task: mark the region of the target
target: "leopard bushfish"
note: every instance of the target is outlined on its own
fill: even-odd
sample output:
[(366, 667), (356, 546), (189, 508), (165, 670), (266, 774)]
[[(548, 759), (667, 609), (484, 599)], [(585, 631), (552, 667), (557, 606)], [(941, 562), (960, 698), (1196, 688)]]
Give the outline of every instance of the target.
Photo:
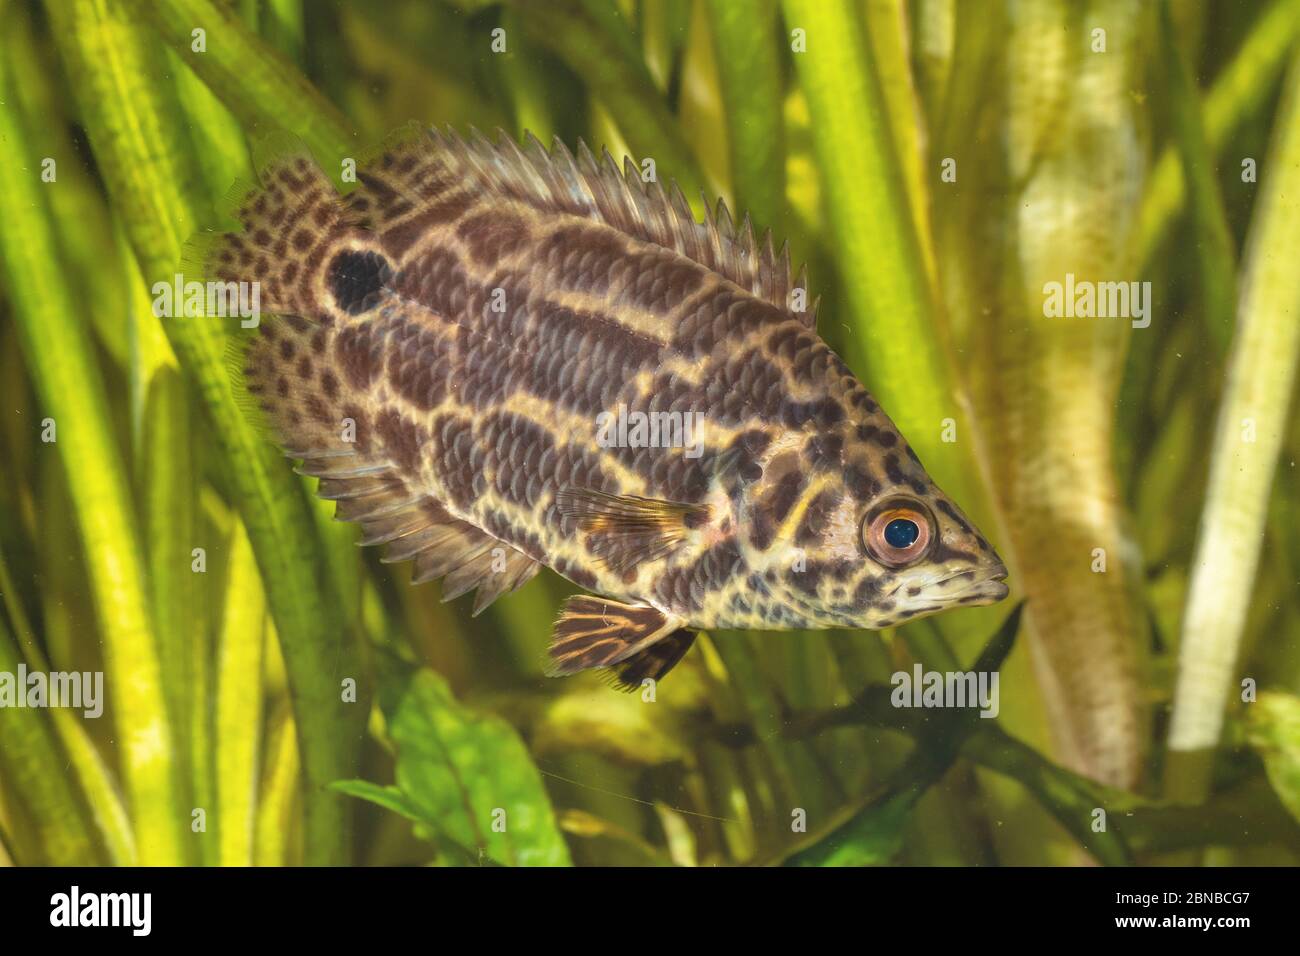
[(564, 603), (549, 649), (551, 674), (606, 667), (624, 684), (662, 677), (688, 650), (698, 629), (885, 628), (954, 607), (990, 604), (1007, 595), (1006, 569), (987, 539), (935, 484), (885, 412), (817, 332), (804, 269), (792, 275), (788, 250), (755, 240), (748, 218), (737, 228), (721, 202), (698, 222), (679, 188), (644, 181), (637, 165), (563, 146), (422, 128), (409, 130), (360, 166), (355, 188), (344, 196), (304, 151), (286, 151), (266, 164), (238, 212), (243, 231), (208, 237), (204, 267), (222, 282), (257, 282), (267, 319), (248, 342), (242, 364), (246, 387), (263, 409), (283, 448), (337, 505), (337, 516), (361, 524), (363, 544), (383, 545), (386, 562), (413, 561), (416, 583), (441, 578), (444, 601), (475, 590), (474, 613), (526, 582), (544, 565), (587, 591)]

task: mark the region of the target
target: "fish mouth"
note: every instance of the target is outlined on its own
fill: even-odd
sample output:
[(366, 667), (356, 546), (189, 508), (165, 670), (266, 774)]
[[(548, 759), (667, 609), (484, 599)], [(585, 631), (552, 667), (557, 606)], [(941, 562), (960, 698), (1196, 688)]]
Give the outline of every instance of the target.
[(1010, 592), (1009, 586), (1005, 582), (1009, 572), (1005, 565), (1000, 562), (976, 585), (974, 590), (986, 597), (989, 604), (995, 603), (1002, 600), (1008, 596)]
[[(1000, 561), (983, 571), (977, 571), (966, 587), (950, 596), (967, 606), (980, 606), (996, 603), (1006, 598), (1011, 591), (1005, 581), (1009, 572), (1005, 565)], [(966, 571), (950, 575), (938, 582), (941, 587), (970, 573)]]

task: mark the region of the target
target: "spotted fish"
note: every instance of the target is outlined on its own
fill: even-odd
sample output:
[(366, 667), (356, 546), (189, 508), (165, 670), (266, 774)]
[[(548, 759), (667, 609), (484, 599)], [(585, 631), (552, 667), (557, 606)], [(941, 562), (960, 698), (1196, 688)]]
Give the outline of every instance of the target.
[(884, 628), (952, 607), (989, 604), (1006, 596), (1005, 568), (989, 543), (932, 481), (905, 440), (841, 359), (818, 336), (802, 272), (792, 277), (788, 253), (734, 225), (722, 204), (698, 223), (679, 189), (644, 183), (636, 167), (563, 147), (423, 129), (409, 132), (361, 167), (356, 188), (342, 197), (307, 155), (281, 155), (238, 209), (243, 231), (212, 238), (205, 268), (222, 281), (258, 282), (263, 310), (281, 317), (263, 322), (246, 351), (243, 375), (286, 451), (345, 519), (361, 523), (363, 544), (383, 545), (385, 562), (413, 561), (415, 583), (441, 578), (444, 601), (475, 590), (474, 613), (531, 579), (543, 564), (587, 591), (565, 602), (550, 645), (550, 673), (607, 667), (625, 684), (663, 676), (690, 648), (696, 629)]

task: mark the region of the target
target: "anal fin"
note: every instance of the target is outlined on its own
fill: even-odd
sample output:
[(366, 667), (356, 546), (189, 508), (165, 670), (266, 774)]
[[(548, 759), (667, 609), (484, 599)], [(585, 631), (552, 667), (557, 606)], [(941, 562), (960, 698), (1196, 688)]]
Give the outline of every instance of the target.
[[(586, 669), (616, 666), (637, 657), (655, 644), (669, 638), (682, 628), (684, 621), (652, 607), (626, 604), (591, 595), (574, 595), (566, 601), (555, 627), (549, 651), (548, 674), (555, 676), (569, 675)], [(658, 673), (663, 673), (680, 659), (683, 649)], [(650, 669), (651, 659), (647, 658), (641, 665), (631, 667), (635, 674), (643, 667)]]

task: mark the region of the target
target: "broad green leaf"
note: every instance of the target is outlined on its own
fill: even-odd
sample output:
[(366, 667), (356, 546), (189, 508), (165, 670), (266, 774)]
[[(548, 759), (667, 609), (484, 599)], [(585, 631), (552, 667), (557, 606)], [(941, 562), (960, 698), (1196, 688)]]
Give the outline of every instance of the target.
[(1263, 691), (1259, 695), (1257, 700), (1245, 708), (1247, 741), (1262, 757), (1271, 784), (1278, 797), (1292, 815), (1300, 822), (1300, 697), (1282, 692)]
[(536, 866), (568, 865), (571, 859), (537, 769), (514, 729), (499, 717), (474, 711), (457, 702), (443, 677), (427, 669), (415, 670), (392, 660), (381, 683), (380, 700), (396, 755), (395, 786), (390, 788), (359, 787), (355, 782), (335, 783), (335, 788), (377, 802), (422, 824), (454, 845), (480, 848), (490, 858), (509, 865)]

